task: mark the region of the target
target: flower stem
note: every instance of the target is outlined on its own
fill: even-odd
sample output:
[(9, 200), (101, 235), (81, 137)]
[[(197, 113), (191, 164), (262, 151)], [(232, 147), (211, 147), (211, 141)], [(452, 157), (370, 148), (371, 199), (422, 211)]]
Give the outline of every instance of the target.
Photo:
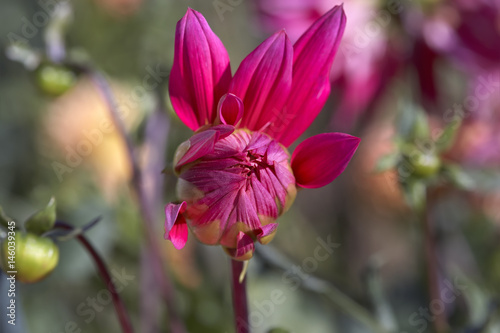
[[(437, 300), (441, 300), (439, 281), (439, 264), (437, 258), (436, 238), (430, 215), (429, 205), (432, 201), (429, 189), (427, 192), (426, 209), (424, 213), (424, 226), (425, 248), (425, 256), (427, 268), (427, 274), (429, 289), (429, 295), (431, 302)], [(449, 326), (446, 315), (446, 311), (440, 311), (434, 314), (435, 318), (433, 322), (436, 333), (440, 333), (447, 332)]]
[[(104, 261), (84, 235), (81, 234), (76, 237), (88, 252), (94, 261), (102, 278), (104, 283), (111, 294), (113, 302), (123, 333), (133, 333), (133, 328), (125, 306), (116, 289), (115, 285)], [(56, 221), (55, 228), (70, 230), (74, 229), (72, 226), (64, 222)]]
[(233, 260), (231, 260), (232, 282), (232, 291), (233, 305), (235, 320), (236, 333), (248, 333), (250, 332), (248, 320), (248, 307), (247, 303), (246, 282), (246, 275), (240, 283), (240, 275), (242, 271), (244, 266), (244, 262)]

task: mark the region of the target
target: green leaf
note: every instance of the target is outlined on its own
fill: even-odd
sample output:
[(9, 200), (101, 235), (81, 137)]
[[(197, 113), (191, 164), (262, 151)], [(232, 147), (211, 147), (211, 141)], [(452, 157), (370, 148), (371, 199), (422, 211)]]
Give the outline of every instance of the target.
[(6, 228), (8, 227), (8, 223), (13, 220), (5, 214), (2, 207), (0, 205), (0, 225), (4, 226)]
[(411, 179), (408, 182), (404, 183), (404, 194), (408, 205), (418, 212), (423, 212), (425, 207), (426, 199), (426, 184), (422, 181)]
[(27, 231), (35, 234), (40, 235), (49, 230), (53, 228), (56, 220), (56, 201), (54, 197), (52, 197), (46, 207), (33, 215), (25, 222), (25, 227)]
[(443, 173), (444, 177), (448, 180), (455, 186), (461, 189), (472, 190), (477, 188), (475, 180), (463, 169), (459, 166), (455, 164), (446, 164), (443, 168)]
[(456, 135), (461, 124), (461, 118), (457, 116), (453, 118), (449, 124), (444, 128), (440, 136), (436, 139), (435, 143), (437, 151), (440, 152), (446, 151), (451, 148), (451, 147), (455, 141)]
[(267, 333), (290, 333), (290, 331), (286, 329), (280, 328), (273, 328), (269, 330), (268, 329)]
[(411, 132), (411, 141), (415, 142), (424, 141), (428, 141), (430, 137), (429, 121), (427, 116), (423, 110), (416, 108), (414, 110), (414, 117)]
[(375, 172), (382, 172), (395, 168), (400, 158), (400, 156), (399, 152), (395, 152), (388, 155), (382, 156), (377, 162), (375, 168)]

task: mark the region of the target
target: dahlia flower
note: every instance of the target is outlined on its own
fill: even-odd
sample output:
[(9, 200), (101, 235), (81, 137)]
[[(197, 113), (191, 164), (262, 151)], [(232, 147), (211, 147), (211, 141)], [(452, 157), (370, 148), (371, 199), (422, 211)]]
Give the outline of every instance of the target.
[(180, 145), (175, 154), (174, 169), (179, 178), (177, 194), (181, 202), (166, 204), (165, 235), (177, 249), (184, 247), (188, 236), (188, 227), (200, 242), (211, 245), (220, 244), (231, 257), (237, 260), (247, 260), (253, 256), (255, 240), (265, 245), (273, 238), (278, 225), (275, 220), (288, 209), (295, 199), (297, 188), (317, 188), (330, 183), (345, 169), (360, 142), (358, 138), (342, 133), (324, 133), (309, 138), (299, 144), (291, 156), (287, 149), (308, 127), (321, 110), (330, 92), (329, 75), (331, 66), (343, 33), (346, 19), (342, 7), (337, 6), (316, 21), (293, 46), (284, 31), (279, 31), (267, 39), (245, 58), (232, 77), (228, 54), (219, 38), (213, 33), (204, 17), (190, 8), (177, 25), (174, 60), (169, 83), (169, 91), (173, 107), (179, 117), (194, 133), (190, 139)]

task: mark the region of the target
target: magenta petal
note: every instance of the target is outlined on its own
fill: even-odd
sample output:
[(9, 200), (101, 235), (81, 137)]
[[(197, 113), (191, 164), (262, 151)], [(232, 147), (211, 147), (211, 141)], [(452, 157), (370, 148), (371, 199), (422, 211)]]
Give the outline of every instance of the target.
[(307, 139), (298, 145), (292, 155), (291, 164), (296, 180), (297, 185), (306, 188), (317, 188), (327, 185), (343, 172), (356, 150), (360, 142), (360, 139), (343, 133), (326, 133), (317, 135)]
[(267, 124), (272, 122), (274, 118), (279, 117), (290, 92), (292, 79), (293, 55), (293, 48), (289, 39), (284, 31), (280, 31), (271, 36), (261, 44), (251, 53), (246, 57), (240, 65), (230, 85), (229, 91), (242, 99), (245, 107), (245, 110), (241, 127), (245, 127), (251, 130), (259, 130)]
[(186, 202), (182, 202), (181, 204), (175, 204), (169, 203), (165, 208), (165, 233), (164, 238), (171, 241), (176, 249), (182, 249), (187, 241), (188, 235), (188, 229), (186, 221), (182, 214), (186, 209)]
[(234, 256), (236, 258), (240, 257), (251, 251), (253, 252), (254, 250), (254, 242), (252, 238), (244, 233), (240, 231), (238, 234), (237, 239), (237, 245), (236, 252)]
[(271, 234), (277, 229), (278, 225), (278, 223), (271, 223), (261, 227), (260, 228), (255, 236), (259, 239), (267, 236)]
[(213, 32), (204, 17), (199, 13), (189, 8), (187, 13), (177, 24), (175, 42), (174, 60), (169, 82), (169, 91), (173, 107), (181, 120), (192, 130), (196, 130), (201, 126), (214, 123), (218, 101), (226, 92), (231, 79), (231, 73), (228, 53), (219, 39)]
[(221, 123), (236, 126), (239, 122), (243, 116), (244, 108), (242, 100), (234, 94), (229, 93), (223, 96), (219, 102), (218, 111), (219, 118)]
[(289, 98), (284, 111), (284, 115), (266, 132), (287, 147), (296, 140), (310, 125), (324, 106), (330, 92), (329, 74), (336, 53), (346, 24), (346, 18), (342, 6), (336, 6), (315, 22), (301, 37), (294, 46), (293, 83)]
[(234, 130), (234, 127), (230, 125), (218, 125), (201, 132), (193, 135), (188, 141), (189, 145), (185, 153), (179, 160), (175, 166), (176, 171), (183, 166), (196, 160), (214, 151), (215, 143), (231, 134)]

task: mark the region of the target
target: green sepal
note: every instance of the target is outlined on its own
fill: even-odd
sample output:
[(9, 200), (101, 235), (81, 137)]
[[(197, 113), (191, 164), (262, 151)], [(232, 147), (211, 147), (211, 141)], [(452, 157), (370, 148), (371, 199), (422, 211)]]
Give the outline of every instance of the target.
[(392, 169), (396, 167), (400, 158), (400, 154), (401, 153), (397, 152), (396, 153), (392, 153), (381, 157), (377, 162), (375, 168), (374, 172), (383, 172)]
[(425, 208), (426, 200), (426, 190), (427, 186), (423, 181), (411, 179), (407, 182), (403, 183), (404, 193), (405, 198), (409, 206), (413, 209), (418, 212), (423, 212)]
[(475, 180), (463, 169), (459, 166), (455, 164), (446, 164), (443, 168), (442, 173), (443, 171), (443, 176), (455, 186), (461, 189), (470, 190), (477, 188)]
[(437, 152), (441, 152), (446, 151), (451, 148), (451, 147), (455, 141), (456, 136), (462, 122), (460, 117), (455, 117), (443, 130), (439, 137), (436, 139), (435, 144)]
[(8, 224), (13, 220), (5, 214), (2, 207), (0, 205), (0, 225), (6, 228), (8, 228), (9, 225)]
[(27, 231), (37, 235), (40, 235), (44, 233), (53, 228), (56, 220), (56, 201), (54, 197), (52, 197), (49, 202), (45, 208), (37, 212), (28, 219), (25, 223), (25, 227)]
[(427, 116), (423, 110), (415, 108), (414, 111), (414, 115), (413, 122), (411, 130), (411, 135), (410, 140), (413, 142), (428, 141), (430, 137), (430, 132), (429, 121)]
[(290, 333), (290, 331), (286, 329), (282, 328), (272, 328), (268, 330), (267, 333)]

